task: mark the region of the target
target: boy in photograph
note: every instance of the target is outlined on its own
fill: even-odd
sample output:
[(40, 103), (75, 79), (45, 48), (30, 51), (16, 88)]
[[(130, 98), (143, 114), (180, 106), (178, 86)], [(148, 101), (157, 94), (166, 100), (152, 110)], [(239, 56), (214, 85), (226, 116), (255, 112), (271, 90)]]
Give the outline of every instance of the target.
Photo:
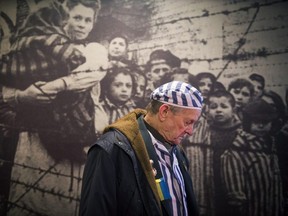
[(283, 198), (282, 185), (276, 148), (275, 141), (271, 133), (273, 130), (273, 123), (278, 117), (276, 109), (263, 100), (257, 100), (248, 104), (243, 111), (243, 130), (239, 130), (237, 136), (228, 150), (225, 151), (221, 157), (221, 175), (223, 176), (224, 184), (229, 212), (230, 211), (228, 215), (267, 216), (283, 215)]
[(207, 100), (207, 118), (209, 121), (206, 120), (206, 128), (205, 133), (197, 134), (198, 140), (186, 143), (186, 151), (189, 158), (193, 158), (190, 163), (191, 171), (191, 176), (192, 176), (195, 188), (195, 192), (200, 209), (200, 215), (223, 215), (223, 210), (225, 210), (225, 200), (223, 200), (223, 193), (219, 174), (220, 166), (220, 156), (231, 144), (237, 133), (237, 131), (241, 124), (235, 114), (235, 101), (233, 96), (227, 91), (218, 91), (211, 93)]
[(238, 79), (232, 80), (228, 86), (228, 90), (233, 96), (235, 100), (236, 104), (236, 113), (240, 120), (242, 120), (243, 115), (242, 111), (245, 106), (251, 101), (253, 100), (254, 94), (254, 85), (248, 79), (240, 78), (236, 78)]
[(211, 181), (213, 190), (213, 192), (215, 215), (225, 215), (226, 206), (224, 196), (222, 181), (221, 176), (219, 175), (221, 166), (220, 161), (221, 156), (226, 149), (230, 147), (237, 134), (237, 130), (241, 127), (241, 123), (235, 114), (235, 100), (232, 94), (227, 91), (216, 91), (211, 94), (208, 99), (207, 104), (207, 113), (209, 120), (209, 124), (207, 142), (210, 147), (211, 145), (212, 177)]
[(257, 99), (261, 98), (264, 93), (265, 89), (265, 79), (262, 75), (255, 73), (254, 73), (250, 75), (249, 78), (254, 86), (254, 98)]

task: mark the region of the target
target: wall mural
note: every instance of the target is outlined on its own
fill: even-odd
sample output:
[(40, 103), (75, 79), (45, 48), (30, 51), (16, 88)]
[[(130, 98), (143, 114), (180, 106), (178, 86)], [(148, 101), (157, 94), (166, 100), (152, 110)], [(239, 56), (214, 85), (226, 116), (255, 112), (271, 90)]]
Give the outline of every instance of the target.
[(205, 104), (201, 117), (195, 126), (193, 135), (182, 144), (190, 160), (190, 170), (201, 215), (251, 215), (264, 216), (288, 215), (288, 141), (287, 108), (288, 88), (287, 63), (288, 51), (287, 1), (262, 1), (254, 2), (232, 1), (144, 0), (107, 0), (101, 2), (97, 0), (15, 0), (0, 2), (0, 168), (0, 215), (78, 215), (82, 177), (87, 151), (106, 126), (136, 108), (145, 108), (152, 90), (163, 83), (179, 79), (191, 84), (201, 91)]

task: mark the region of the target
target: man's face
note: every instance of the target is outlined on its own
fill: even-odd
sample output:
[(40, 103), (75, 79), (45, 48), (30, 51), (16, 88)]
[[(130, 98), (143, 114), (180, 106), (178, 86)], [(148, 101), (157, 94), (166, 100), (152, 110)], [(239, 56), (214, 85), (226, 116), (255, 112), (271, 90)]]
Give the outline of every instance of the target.
[(164, 63), (158, 63), (160, 64), (155, 64), (151, 66), (151, 71), (150, 69), (151, 75), (151, 79), (154, 84), (158, 85), (158, 83), (166, 73), (170, 73), (171, 72), (171, 68), (168, 64)]
[(67, 32), (71, 39), (76, 40), (83, 40), (87, 38), (93, 27), (95, 13), (93, 9), (85, 6), (81, 4), (79, 4), (73, 8), (69, 11), (69, 18), (67, 24)]
[(125, 39), (120, 37), (117, 37), (115, 38), (110, 41), (108, 51), (109, 51), (109, 55), (113, 57), (122, 57), (126, 55), (127, 44), (126, 43)]
[[(178, 145), (187, 135), (192, 135), (194, 125), (196, 121), (197, 121), (201, 114), (201, 110), (191, 109), (187, 109), (185, 108), (181, 109), (175, 113), (173, 113), (169, 107), (167, 110), (166, 116), (164, 122), (162, 130), (160, 132), (168, 142)], [(169, 105), (165, 105), (163, 106), (167, 106)]]
[(227, 97), (222, 96), (220, 97), (210, 97), (209, 100), (208, 113), (214, 123), (217, 124), (222, 125), (230, 123), (233, 118), (233, 109)]
[(248, 88), (246, 86), (242, 88), (232, 88), (230, 91), (230, 92), (233, 96), (235, 100), (236, 104), (236, 107), (241, 108), (242, 108), (248, 103), (249, 103), (252, 96)]

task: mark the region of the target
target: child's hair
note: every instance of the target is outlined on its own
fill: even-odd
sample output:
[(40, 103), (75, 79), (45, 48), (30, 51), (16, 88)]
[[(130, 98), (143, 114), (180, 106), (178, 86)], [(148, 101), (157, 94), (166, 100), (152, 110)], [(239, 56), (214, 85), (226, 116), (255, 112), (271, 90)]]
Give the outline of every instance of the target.
[(281, 97), (280, 95), (275, 92), (271, 90), (269, 90), (264, 92), (263, 96), (265, 96), (269, 98), (273, 101), (274, 104), (271, 106), (274, 106), (281, 116), (285, 116), (286, 112), (285, 114), (285, 106), (284, 102)]
[(263, 76), (255, 73), (254, 73), (250, 75), (249, 78), (250, 80), (259, 82), (259, 84), (260, 82), (264, 90), (265, 84), (265, 80)]
[(195, 77), (198, 82), (202, 79), (205, 78), (209, 78), (211, 81), (213, 85), (212, 89), (213, 88), (216, 81), (216, 79), (215, 75), (211, 74), (213, 73), (207, 72), (201, 72), (199, 73), (195, 76)]
[(214, 91), (216, 91), (221, 90), (226, 91), (226, 89), (224, 85), (222, 85), (224, 84), (218, 81), (217, 80), (214, 84)]
[(128, 40), (128, 36), (121, 32), (117, 32), (113, 33), (108, 39), (109, 44), (113, 39), (118, 38), (123, 38), (125, 42), (127, 47), (128, 47), (128, 42), (129, 44)]
[(247, 87), (250, 92), (251, 96), (254, 94), (254, 87), (252, 83), (248, 80), (243, 78), (238, 78), (232, 81), (231, 82), (228, 86), (228, 91), (230, 91), (232, 89), (241, 89), (245, 87)]
[(194, 87), (198, 89), (198, 84), (196, 80), (195, 76), (189, 73), (188, 69), (184, 68), (174, 67), (176, 68), (173, 68), (171, 73), (167, 73), (161, 78), (161, 82), (159, 83), (163, 84), (169, 82), (174, 81), (173, 75), (174, 76), (175, 74), (184, 75), (188, 75), (188, 83), (192, 85)]
[(272, 106), (262, 99), (258, 99), (247, 104), (243, 110), (243, 118), (242, 120), (243, 130), (250, 132), (251, 130), (251, 124), (253, 121), (264, 122), (272, 122), (272, 123), (278, 118), (278, 114), (276, 109)]
[(154, 63), (152, 62), (159, 61), (164, 61), (162, 62), (170, 66), (171, 68), (180, 67), (181, 63), (181, 60), (169, 50), (158, 49), (153, 51), (152, 51), (149, 57), (149, 59), (147, 63), (146, 64), (146, 71), (150, 71), (151, 68)]
[(209, 99), (213, 97), (218, 98), (223, 97), (227, 98), (229, 102), (233, 109), (235, 106), (235, 100), (232, 94), (229, 92), (225, 90), (217, 90), (219, 91), (212, 92), (209, 96), (207, 102), (206, 102), (209, 108), (210, 103)]

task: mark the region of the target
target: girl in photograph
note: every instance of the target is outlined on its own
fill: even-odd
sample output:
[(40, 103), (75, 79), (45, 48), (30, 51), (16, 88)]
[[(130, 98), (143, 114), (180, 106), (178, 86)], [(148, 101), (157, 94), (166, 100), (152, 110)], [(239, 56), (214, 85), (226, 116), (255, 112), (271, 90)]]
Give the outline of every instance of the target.
[(101, 95), (99, 104), (95, 104), (95, 130), (97, 135), (101, 134), (104, 128), (115, 121), (131, 111), (133, 109), (137, 107), (132, 99), (132, 97), (135, 93), (136, 84), (134, 74), (127, 68), (123, 68), (113, 67), (107, 74), (101, 82)]

